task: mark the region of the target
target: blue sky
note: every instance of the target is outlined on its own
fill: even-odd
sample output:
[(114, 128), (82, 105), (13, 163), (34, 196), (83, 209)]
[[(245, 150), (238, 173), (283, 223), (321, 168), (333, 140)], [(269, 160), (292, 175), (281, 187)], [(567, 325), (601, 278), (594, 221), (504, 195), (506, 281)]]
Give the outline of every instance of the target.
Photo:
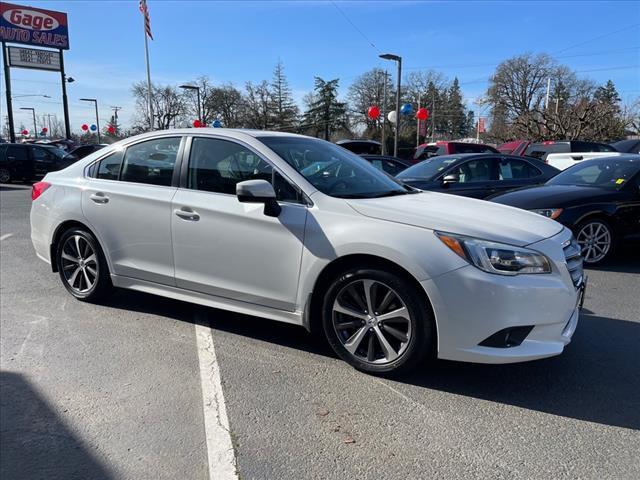
[[(434, 68), (451, 78), (458, 76), (468, 104), (485, 91), (488, 78), (501, 60), (527, 51), (550, 53), (583, 76), (602, 82), (612, 78), (626, 103), (640, 97), (640, 2), (591, 1), (545, 2), (508, 1), (480, 2), (361, 1), (339, 2), (314, 1), (282, 2), (225, 2), (148, 0), (154, 39), (150, 44), (152, 80), (162, 83), (187, 82), (201, 75), (207, 75), (217, 83), (230, 82), (241, 88), (245, 81), (270, 80), (274, 66), (280, 58), (298, 101), (313, 87), (313, 77), (340, 78), (343, 93), (357, 75), (376, 66), (395, 68), (377, 57), (380, 51), (402, 55), (405, 71)], [(111, 113), (107, 107), (114, 105), (124, 107), (119, 116), (126, 124), (134, 111), (130, 90), (131, 82), (145, 79), (142, 22), (137, 1), (33, 1), (29, 5), (68, 12), (71, 49), (64, 55), (67, 73), (77, 80), (68, 87), (72, 129), (78, 131), (81, 124), (92, 122), (92, 107), (77, 100), (83, 96), (99, 98), (101, 121), (106, 121)], [(62, 114), (59, 77), (56, 73), (12, 69), (14, 94), (47, 94), (53, 98), (20, 98), (15, 100), (16, 124), (29, 125), (29, 113), (17, 109), (21, 106), (35, 107), (38, 113)], [(3, 78), (1, 107), (3, 118), (6, 113)], [(15, 0), (11, 3), (28, 4)]]

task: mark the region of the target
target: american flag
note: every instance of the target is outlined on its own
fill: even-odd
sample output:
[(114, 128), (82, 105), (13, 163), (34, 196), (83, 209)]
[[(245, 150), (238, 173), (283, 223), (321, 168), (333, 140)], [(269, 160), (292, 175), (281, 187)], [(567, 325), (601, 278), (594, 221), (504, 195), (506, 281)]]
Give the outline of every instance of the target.
[(147, 36), (153, 40), (153, 36), (151, 30), (150, 22), (150, 18), (146, 0), (140, 0), (139, 3), (139, 9), (142, 14), (143, 14), (144, 18), (145, 31)]

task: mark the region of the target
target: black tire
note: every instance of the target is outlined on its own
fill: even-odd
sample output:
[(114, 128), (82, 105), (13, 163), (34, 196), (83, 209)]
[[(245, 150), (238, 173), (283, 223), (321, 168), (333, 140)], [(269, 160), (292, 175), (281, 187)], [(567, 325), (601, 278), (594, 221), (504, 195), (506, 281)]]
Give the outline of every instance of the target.
[[(370, 374), (399, 374), (413, 369), (428, 356), (434, 354), (436, 333), (434, 319), (425, 294), (404, 277), (384, 270), (374, 269), (353, 268), (338, 276), (330, 285), (325, 294), (322, 310), (322, 322), (325, 335), (329, 343), (338, 356), (357, 369)], [(361, 284), (363, 293), (366, 284), (370, 285), (370, 296), (374, 311), (374, 318), (358, 318), (333, 310), (340, 295), (340, 304), (348, 303), (346, 295), (356, 298), (350, 293), (359, 289)], [(378, 322), (377, 317), (386, 317), (385, 312), (399, 312), (404, 306), (409, 318), (392, 317), (387, 320)], [(353, 353), (346, 349), (345, 343), (357, 343), (346, 341), (356, 338), (361, 329), (368, 330), (360, 335), (361, 340)], [(397, 358), (388, 360), (380, 335), (384, 336)], [(386, 308), (384, 304), (388, 290), (396, 297)], [(358, 315), (365, 310), (353, 303), (350, 311), (358, 310)], [(403, 342), (396, 337), (397, 333), (405, 334), (407, 341)], [(391, 326), (396, 333), (392, 336), (387, 329)], [(361, 322), (352, 328), (344, 325)], [(366, 342), (366, 359), (363, 355)]]
[[(61, 280), (68, 292), (80, 301), (96, 302), (105, 298), (111, 293), (113, 289), (106, 260), (99, 244), (92, 233), (82, 228), (71, 228), (63, 233), (56, 246), (56, 263)], [(77, 251), (78, 244), (81, 251), (79, 256)], [(70, 258), (75, 256), (75, 260)], [(71, 278), (75, 273), (75, 277)]]
[[(586, 265), (593, 266), (605, 263), (613, 257), (616, 243), (616, 236), (614, 230), (606, 220), (598, 217), (592, 217), (582, 221), (575, 227), (574, 231), (576, 239), (581, 247), (581, 252), (583, 256), (583, 261)], [(602, 232), (606, 231), (609, 236), (609, 245), (604, 255), (600, 255), (589, 258), (590, 253), (588, 249), (588, 245), (584, 241), (586, 232), (593, 231), (597, 231), (598, 226)]]
[(12, 178), (11, 174), (9, 170), (5, 168), (0, 168), (0, 183), (7, 183), (11, 182)]

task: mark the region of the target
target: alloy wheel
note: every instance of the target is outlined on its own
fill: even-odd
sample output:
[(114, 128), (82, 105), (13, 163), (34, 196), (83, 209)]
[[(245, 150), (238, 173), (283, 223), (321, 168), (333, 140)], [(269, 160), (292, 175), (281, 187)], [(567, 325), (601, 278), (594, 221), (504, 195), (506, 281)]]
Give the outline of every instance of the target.
[(96, 253), (94, 249), (87, 239), (80, 235), (71, 235), (65, 242), (62, 248), (61, 255), (62, 269), (64, 277), (69, 286), (77, 293), (85, 293), (91, 290), (95, 284), (98, 278), (98, 265)]
[(332, 318), (333, 326), (339, 340), (346, 351), (358, 360), (371, 364), (381, 365), (396, 361), (406, 350), (412, 338), (412, 324), (409, 310), (399, 294), (387, 285), (379, 281), (367, 279), (358, 279), (344, 286), (337, 295), (333, 305)]
[(11, 176), (8, 170), (4, 169), (0, 169), (0, 183), (7, 183), (10, 181), (11, 177)]
[(581, 253), (585, 263), (595, 263), (600, 261), (606, 257), (610, 250), (612, 245), (612, 236), (609, 227), (603, 223), (598, 221), (586, 223), (577, 234), (577, 241), (581, 248)]

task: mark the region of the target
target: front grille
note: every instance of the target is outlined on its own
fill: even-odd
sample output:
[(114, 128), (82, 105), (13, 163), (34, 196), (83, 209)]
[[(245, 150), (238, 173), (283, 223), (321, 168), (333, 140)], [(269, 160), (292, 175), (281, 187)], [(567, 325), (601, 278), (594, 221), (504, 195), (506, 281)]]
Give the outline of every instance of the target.
[(572, 279), (574, 285), (577, 289), (583, 284), (583, 262), (581, 254), (581, 249), (574, 236), (563, 244), (563, 248), (567, 267)]

